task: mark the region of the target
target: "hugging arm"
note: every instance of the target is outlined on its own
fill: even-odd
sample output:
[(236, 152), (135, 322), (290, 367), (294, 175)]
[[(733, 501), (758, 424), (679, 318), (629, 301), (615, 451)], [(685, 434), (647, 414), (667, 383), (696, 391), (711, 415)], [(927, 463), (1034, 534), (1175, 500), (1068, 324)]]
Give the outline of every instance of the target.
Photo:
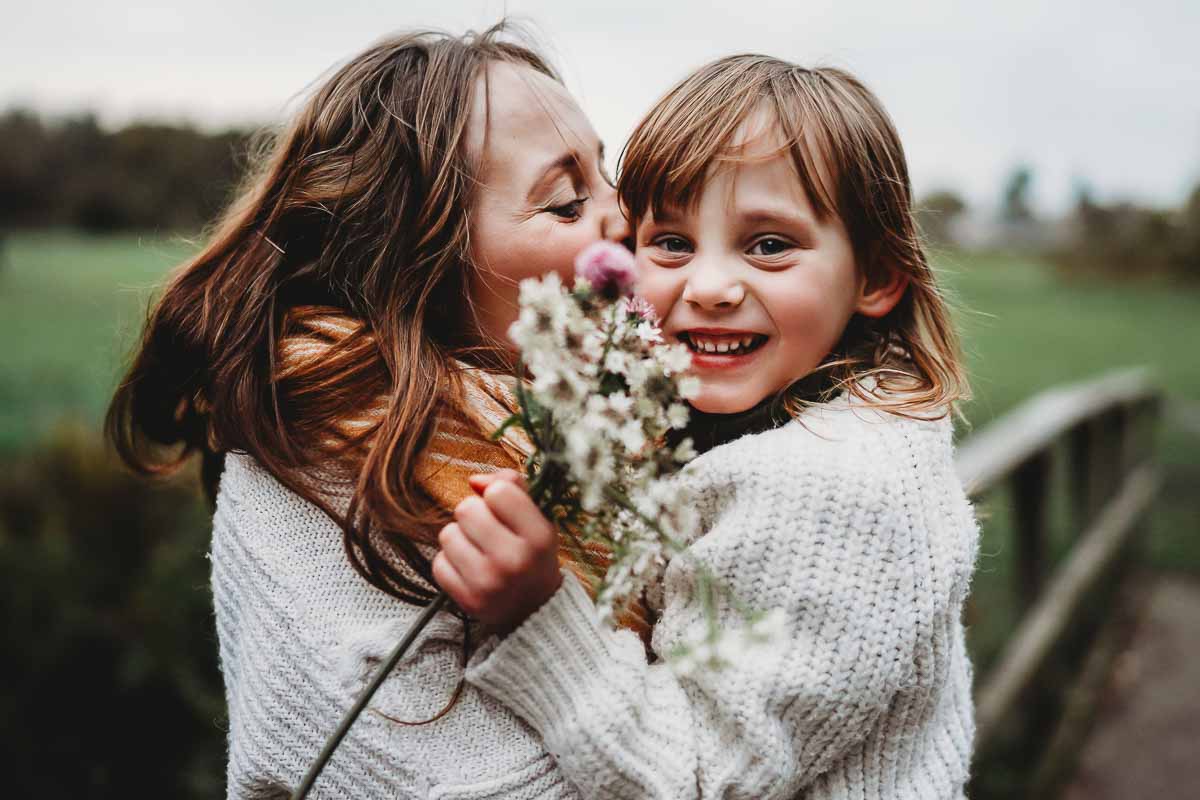
[[(892, 502), (886, 482), (875, 472), (807, 471), (797, 475), (801, 490), (784, 500), (748, 489), (774, 480), (744, 480), (711, 515), (707, 532), (667, 566), (663, 612), (655, 629), (654, 650), (660, 655), (704, 630), (705, 618), (695, 594), (696, 564), (702, 564), (745, 604), (758, 609), (782, 608), (786, 615), (786, 642), (759, 657), (753, 653), (724, 671), (679, 675), (664, 662), (649, 663), (637, 635), (598, 623), (590, 597), (569, 573), (556, 593), (504, 641), (491, 640), (472, 660), (467, 679), (501, 700), (538, 731), (566, 776), (586, 798), (792, 798), (877, 731), (879, 720), (900, 692), (910, 690), (918, 650), (927, 646), (944, 582), (930, 575), (929, 535), (903, 505)], [(737, 626), (741, 618), (723, 602), (717, 610), (722, 626)]]

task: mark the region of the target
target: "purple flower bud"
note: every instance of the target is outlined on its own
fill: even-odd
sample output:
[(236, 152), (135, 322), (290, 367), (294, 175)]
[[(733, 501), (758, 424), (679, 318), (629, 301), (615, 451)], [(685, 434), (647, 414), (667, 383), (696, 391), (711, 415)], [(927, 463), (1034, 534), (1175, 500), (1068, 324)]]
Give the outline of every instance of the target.
[(601, 240), (590, 245), (578, 254), (575, 260), (576, 276), (586, 280), (597, 293), (613, 299), (630, 294), (636, 281), (636, 273), (633, 255), (624, 247), (609, 241)]
[(646, 299), (639, 295), (632, 295), (627, 299), (625, 308), (628, 313), (635, 315), (643, 320), (655, 323), (659, 322), (657, 314), (654, 308)]

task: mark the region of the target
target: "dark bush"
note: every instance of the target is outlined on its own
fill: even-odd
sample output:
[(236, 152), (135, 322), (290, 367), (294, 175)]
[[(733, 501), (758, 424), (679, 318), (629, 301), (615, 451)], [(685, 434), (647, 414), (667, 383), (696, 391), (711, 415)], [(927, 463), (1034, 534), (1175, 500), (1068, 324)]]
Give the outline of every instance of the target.
[(224, 796), (224, 701), (218, 669), (207, 552), (210, 523), (193, 477), (155, 485), (127, 473), (103, 447), (94, 432), (64, 428), (29, 457), (6, 464), (0, 474), (0, 611), (8, 653), (1, 673), (8, 688), (0, 702), (0, 718), (6, 750), (8, 794), (19, 797), (162, 797), (195, 798)]

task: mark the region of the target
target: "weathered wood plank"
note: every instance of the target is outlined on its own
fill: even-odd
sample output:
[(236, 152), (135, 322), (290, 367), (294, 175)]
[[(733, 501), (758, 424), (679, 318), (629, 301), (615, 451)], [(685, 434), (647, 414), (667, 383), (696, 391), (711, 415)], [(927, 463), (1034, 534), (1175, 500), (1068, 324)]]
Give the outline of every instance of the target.
[(1095, 523), (1083, 537), (1057, 572), (1041, 598), (1030, 611), (978, 692), (976, 701), (977, 747), (983, 748), (1003, 717), (1030, 684), (1051, 648), (1069, 623), (1081, 600), (1137, 528), (1136, 522), (1149, 506), (1158, 489), (1160, 478), (1155, 465), (1148, 463), (1135, 469), (1116, 496), (1100, 513)]
[(1024, 612), (1035, 603), (1043, 588), (1046, 574), (1046, 543), (1048, 516), (1049, 480), (1052, 462), (1052, 450), (1046, 449), (1038, 452), (1017, 468), (1013, 475), (1012, 491), (1014, 528), (1014, 538), (1018, 552), (1017, 569), (1018, 584), (1017, 598)]
[(977, 495), (993, 487), (1040, 451), (1048, 448), (1069, 430), (1110, 408), (1138, 403), (1154, 396), (1159, 390), (1150, 370), (1141, 366), (1094, 379), (1049, 390), (1037, 395), (982, 430), (967, 438), (958, 449), (956, 468), (968, 494)]

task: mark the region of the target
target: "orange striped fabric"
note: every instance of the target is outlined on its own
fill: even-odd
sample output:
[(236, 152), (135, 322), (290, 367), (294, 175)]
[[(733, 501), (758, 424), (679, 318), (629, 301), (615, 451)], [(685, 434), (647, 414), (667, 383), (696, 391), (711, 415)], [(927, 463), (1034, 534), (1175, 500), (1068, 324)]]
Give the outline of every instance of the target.
[[(438, 417), (419, 479), (421, 485), (444, 509), (451, 510), (462, 500), (474, 494), (468, 482), (469, 475), (510, 468), (523, 472), (525, 461), (533, 446), (523, 430), (511, 426), (497, 442), (489, 437), (517, 407), (513, 393), (500, 377), (461, 363), (465, 399), (462, 409), (447, 402)], [(291, 332), (280, 341), (280, 365), (277, 375), (285, 376), (296, 370), (301, 361), (320, 358), (336, 343), (359, 330), (362, 325), (354, 318), (331, 311), (314, 315), (310, 310), (294, 317), (298, 324), (290, 325)], [(560, 564), (576, 575), (594, 599), (611, 554), (603, 544), (594, 542), (578, 547), (574, 537), (563, 533), (558, 555)], [(344, 441), (371, 429), (382, 415), (387, 398), (381, 397), (377, 403), (351, 419), (342, 420), (334, 438)], [(648, 646), (653, 617), (640, 600), (634, 601), (616, 617), (617, 625), (635, 631)]]

